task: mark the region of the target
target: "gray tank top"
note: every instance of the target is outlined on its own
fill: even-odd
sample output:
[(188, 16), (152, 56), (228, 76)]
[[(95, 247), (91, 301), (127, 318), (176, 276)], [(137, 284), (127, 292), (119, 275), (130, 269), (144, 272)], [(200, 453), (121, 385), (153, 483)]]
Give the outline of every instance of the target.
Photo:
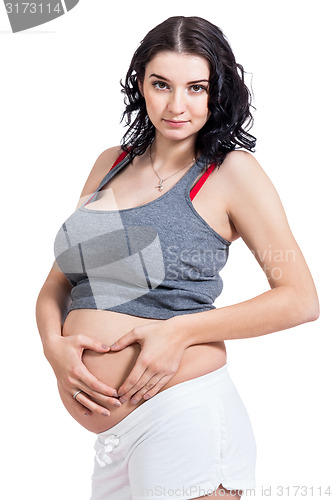
[(129, 155), (123, 153), (103, 179), (92, 197), (76, 209), (62, 225), (55, 238), (54, 251), (56, 262), (72, 286), (69, 312), (75, 309), (91, 309), (108, 310), (141, 317), (160, 319), (168, 319), (176, 315), (194, 313), (215, 309), (214, 302), (222, 291), (223, 283), (219, 273), (226, 263), (231, 242), (226, 240), (210, 227), (194, 208), (192, 200), (208, 175), (208, 170), (193, 187), (194, 181), (203, 170), (204, 164), (199, 158), (174, 186), (154, 200), (138, 207), (116, 210), (102, 210), (87, 208), (88, 204), (95, 200), (99, 190), (123, 168), (129, 163)]

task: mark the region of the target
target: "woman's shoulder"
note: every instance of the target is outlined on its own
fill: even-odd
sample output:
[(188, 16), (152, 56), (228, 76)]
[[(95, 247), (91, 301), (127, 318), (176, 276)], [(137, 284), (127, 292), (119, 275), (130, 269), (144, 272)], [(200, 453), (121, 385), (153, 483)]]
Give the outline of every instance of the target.
[(78, 206), (82, 203), (82, 199), (91, 195), (98, 187), (100, 183), (105, 176), (111, 168), (114, 163), (119, 156), (123, 151), (120, 145), (108, 148), (100, 153), (95, 162), (87, 178), (82, 190)]
[(275, 196), (275, 188), (272, 182), (260, 164), (252, 153), (242, 150), (234, 150), (227, 155), (219, 170), (219, 175), (215, 178), (219, 178), (219, 184), (223, 190), (223, 194), (229, 207), (242, 205), (243, 206), (254, 203), (259, 198)]
[(106, 174), (116, 160), (123, 152), (120, 145), (118, 145), (106, 149), (106, 150), (102, 151), (98, 157), (94, 165), (92, 170), (94, 170), (99, 173), (105, 170), (105, 174)]
[(222, 164), (224, 171), (228, 171), (230, 174), (244, 171), (245, 170), (250, 170), (261, 169), (260, 165), (253, 154), (248, 151), (244, 150), (234, 150), (229, 152), (224, 160)]
[(224, 184), (226, 183), (233, 186), (236, 190), (237, 187), (241, 188), (252, 187), (257, 183), (261, 183), (263, 180), (269, 178), (253, 154), (244, 150), (235, 150), (228, 153), (221, 166), (220, 171), (220, 177)]
[(123, 151), (120, 145), (116, 146), (110, 147), (104, 150), (100, 153), (90, 171), (87, 181), (90, 183), (88, 184), (95, 183), (99, 184), (102, 179), (107, 173), (111, 168), (113, 164), (119, 156)]
[(91, 170), (89, 177), (92, 182), (98, 185), (111, 168), (114, 163), (117, 159), (123, 152), (120, 145), (108, 148), (100, 153), (95, 162)]

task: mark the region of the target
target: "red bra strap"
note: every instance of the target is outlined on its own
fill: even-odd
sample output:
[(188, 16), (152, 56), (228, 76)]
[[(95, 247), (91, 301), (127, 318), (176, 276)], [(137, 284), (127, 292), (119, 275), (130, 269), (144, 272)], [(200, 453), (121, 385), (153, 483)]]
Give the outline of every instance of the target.
[(216, 163), (212, 163), (198, 181), (192, 188), (190, 192), (190, 199), (193, 200), (193, 199), (199, 191), (200, 189), (213, 171), (216, 166)]
[(111, 170), (125, 158), (128, 153), (125, 151), (124, 150), (116, 160), (110, 169)]

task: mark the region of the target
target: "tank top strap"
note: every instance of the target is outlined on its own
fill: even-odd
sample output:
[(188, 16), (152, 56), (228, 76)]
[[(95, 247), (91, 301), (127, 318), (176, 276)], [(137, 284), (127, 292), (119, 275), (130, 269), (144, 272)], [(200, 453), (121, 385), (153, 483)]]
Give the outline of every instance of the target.
[(124, 151), (117, 157), (117, 158), (113, 164), (110, 169), (111, 170), (123, 160), (128, 154), (128, 152)]
[(212, 173), (216, 166), (216, 163), (212, 163), (207, 169), (204, 173), (194, 185), (191, 189), (189, 194), (191, 199), (192, 201), (207, 180), (209, 176)]
[[(216, 166), (216, 163), (208, 164), (200, 157), (199, 157), (196, 162), (187, 173), (188, 177), (186, 181), (184, 193), (186, 199), (190, 198), (191, 202), (213, 171)], [(195, 182), (198, 177), (199, 175), (199, 179)]]

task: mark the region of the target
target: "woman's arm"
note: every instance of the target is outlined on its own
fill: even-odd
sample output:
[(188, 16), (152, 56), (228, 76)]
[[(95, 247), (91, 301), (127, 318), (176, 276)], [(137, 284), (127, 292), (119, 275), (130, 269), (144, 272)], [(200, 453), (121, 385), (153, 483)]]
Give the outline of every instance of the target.
[(273, 184), (253, 156), (246, 152), (237, 151), (229, 154), (223, 164), (223, 179), (228, 195), (228, 214), (239, 235), (244, 241), (265, 273), (271, 290), (244, 302), (201, 313), (177, 316), (168, 320), (180, 336), (185, 346), (214, 341), (255, 337), (293, 327), (297, 325), (317, 319), (319, 315), (319, 303), (313, 279), (300, 249), (290, 229), (281, 201)]
[[(54, 372), (59, 386), (64, 390), (64, 394), (73, 402), (72, 396), (79, 388), (100, 402), (118, 403), (116, 390), (101, 382), (88, 370), (82, 361), (82, 355), (85, 348), (102, 353), (108, 352), (110, 347), (94, 340), (87, 335), (74, 335), (67, 337), (61, 336), (63, 319), (67, 313), (70, 302), (70, 286), (62, 272), (57, 270), (57, 264), (55, 263), (39, 293), (36, 303), (36, 320), (43, 346), (44, 353)], [(77, 407), (82, 414), (89, 414), (91, 410), (101, 414), (109, 413), (104, 406), (98, 404), (88, 398), (86, 407), (77, 401)]]
[(60, 271), (55, 261), (39, 293), (36, 303), (36, 321), (42, 342), (45, 356), (47, 354), (48, 348), (55, 336), (61, 336), (62, 326), (65, 316), (68, 311), (70, 303), (70, 296), (71, 286), (63, 274), (62, 277)]
[(290, 287), (281, 286), (266, 292), (252, 299), (239, 303), (210, 311), (188, 315), (177, 316), (168, 320), (173, 324), (172, 329), (180, 336), (182, 344), (186, 347), (196, 344), (225, 340), (255, 337), (287, 329), (303, 323), (316, 320), (320, 316), (315, 300), (307, 306), (302, 301), (302, 297), (297, 297), (297, 292)]

